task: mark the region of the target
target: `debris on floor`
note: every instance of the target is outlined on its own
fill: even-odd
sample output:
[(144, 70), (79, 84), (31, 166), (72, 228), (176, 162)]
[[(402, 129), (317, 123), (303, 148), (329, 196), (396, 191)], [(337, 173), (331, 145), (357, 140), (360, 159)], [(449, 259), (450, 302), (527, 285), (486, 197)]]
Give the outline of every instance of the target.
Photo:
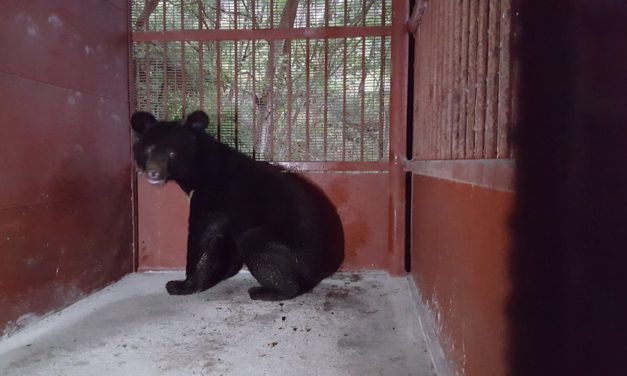
[(340, 273), (324, 281), (312, 292), (284, 302), (263, 302), (250, 300), (246, 290), (256, 284), (250, 274), (243, 272), (205, 292), (186, 296), (169, 296), (163, 287), (166, 281), (183, 277), (180, 273), (156, 273), (134, 274), (58, 313), (49, 316), (0, 342), (0, 375), (134, 375), (343, 375), (434, 375), (433, 369), (420, 331), (416, 312), (406, 279), (393, 278), (382, 272)]

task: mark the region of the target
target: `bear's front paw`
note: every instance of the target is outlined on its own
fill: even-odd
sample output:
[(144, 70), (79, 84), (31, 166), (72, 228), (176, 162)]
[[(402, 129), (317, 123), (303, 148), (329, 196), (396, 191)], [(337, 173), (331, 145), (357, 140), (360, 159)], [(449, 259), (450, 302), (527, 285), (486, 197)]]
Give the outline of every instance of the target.
[(185, 295), (193, 293), (194, 289), (188, 284), (186, 280), (174, 280), (166, 283), (166, 288), (167, 292), (171, 295)]

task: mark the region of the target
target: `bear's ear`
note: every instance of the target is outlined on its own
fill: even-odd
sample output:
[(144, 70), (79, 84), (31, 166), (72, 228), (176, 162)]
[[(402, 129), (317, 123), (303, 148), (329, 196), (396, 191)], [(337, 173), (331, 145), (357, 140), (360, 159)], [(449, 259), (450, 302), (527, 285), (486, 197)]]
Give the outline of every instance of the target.
[(185, 124), (199, 130), (204, 130), (208, 127), (209, 121), (207, 114), (203, 111), (199, 111), (192, 112), (187, 118)]
[(131, 122), (132, 128), (136, 133), (141, 135), (143, 133), (148, 129), (156, 124), (157, 122), (156, 118), (152, 114), (148, 112), (139, 111), (134, 113), (131, 117)]

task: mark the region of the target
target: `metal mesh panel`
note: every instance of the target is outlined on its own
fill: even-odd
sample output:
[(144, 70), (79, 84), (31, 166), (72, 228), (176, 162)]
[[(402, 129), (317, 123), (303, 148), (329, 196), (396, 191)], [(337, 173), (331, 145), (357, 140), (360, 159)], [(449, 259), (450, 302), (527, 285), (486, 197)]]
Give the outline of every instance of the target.
[[(197, 29), (220, 30), (264, 28), (279, 27), (286, 0), (239, 0), (235, 1), (219, 0), (133, 0), (132, 9), (134, 31), (199, 30)], [(358, 26), (391, 26), (391, 0), (311, 0), (309, 1), (299, 1), (295, 21), (293, 27)]]
[[(224, 142), (258, 159), (281, 161), (386, 161), (388, 155), (390, 38), (383, 33), (379, 36), (328, 39), (228, 40), (133, 42), (136, 109), (151, 111), (161, 118), (179, 118), (196, 109), (204, 109), (210, 116), (210, 133)], [(225, 30), (236, 28), (270, 28), (280, 23), (285, 2), (269, 1), (231, 2), (223, 1), (159, 1), (144, 22), (139, 22), (150, 7), (149, 1), (135, 1), (133, 5), (136, 26), (144, 30), (174, 30), (178, 28)], [(300, 2), (294, 21), (294, 27), (310, 25), (323, 26), (368, 25), (374, 22), (379, 27), (387, 23), (389, 2), (373, 1), (327, 1)]]
[(515, 19), (511, 9), (511, 0), (442, 0), (425, 5), (423, 0), (412, 18), (415, 30), (414, 129), (414, 158), (422, 160), (435, 160), (513, 158), (514, 152), (510, 137), (516, 117), (517, 95), (517, 63), (511, 51), (511, 46), (516, 37), (512, 23)]

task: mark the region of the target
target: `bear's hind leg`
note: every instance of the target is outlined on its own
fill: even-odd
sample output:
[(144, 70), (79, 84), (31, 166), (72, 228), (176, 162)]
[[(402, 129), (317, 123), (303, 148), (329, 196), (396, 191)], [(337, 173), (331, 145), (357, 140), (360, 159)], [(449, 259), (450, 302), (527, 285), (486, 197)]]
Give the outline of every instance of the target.
[(274, 242), (267, 242), (263, 250), (258, 252), (248, 253), (245, 261), (251, 273), (260, 284), (260, 286), (249, 289), (250, 298), (254, 300), (275, 301), (290, 299), (306, 291), (299, 280), (301, 279), (296, 270), (294, 256), (288, 247), (282, 244)]

